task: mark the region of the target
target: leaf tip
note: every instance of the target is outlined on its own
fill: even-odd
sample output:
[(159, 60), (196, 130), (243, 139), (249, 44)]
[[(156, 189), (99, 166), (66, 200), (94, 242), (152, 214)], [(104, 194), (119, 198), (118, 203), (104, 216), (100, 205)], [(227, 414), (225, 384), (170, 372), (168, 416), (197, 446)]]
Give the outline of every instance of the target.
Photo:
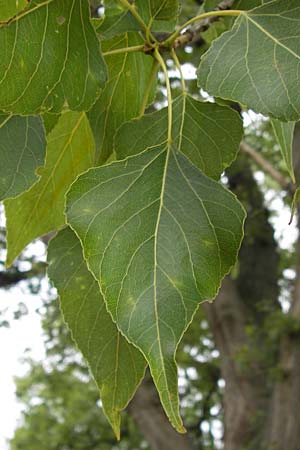
[(186, 428), (184, 427), (182, 423), (181, 422), (180, 426), (176, 427), (176, 429), (179, 433), (183, 434), (187, 432)]
[(117, 440), (118, 441), (120, 441), (120, 422), (121, 420), (120, 411), (114, 409), (108, 413), (106, 411), (105, 413), (114, 433)]

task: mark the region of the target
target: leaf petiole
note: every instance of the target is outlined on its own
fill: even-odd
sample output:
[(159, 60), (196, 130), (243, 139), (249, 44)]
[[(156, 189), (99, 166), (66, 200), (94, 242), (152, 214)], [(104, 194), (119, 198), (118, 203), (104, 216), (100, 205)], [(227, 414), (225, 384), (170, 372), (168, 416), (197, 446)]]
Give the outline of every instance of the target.
[(173, 47), (171, 50), (171, 55), (175, 63), (176, 67), (178, 70), (179, 71), (181, 84), (183, 95), (186, 95), (187, 91), (185, 81), (182, 70), (181, 65), (181, 64)]
[(102, 53), (103, 56), (108, 56), (123, 53), (128, 53), (133, 52), (144, 51), (145, 50), (145, 46), (143, 44), (141, 45), (134, 46), (121, 48), (113, 50), (112, 50)]
[(231, 16), (238, 16), (244, 12), (240, 10), (225, 10), (223, 11), (219, 10), (217, 11), (211, 11), (204, 13), (203, 13), (192, 18), (179, 27), (175, 32), (164, 41), (162, 45), (167, 46), (169, 46), (173, 44), (173, 43), (183, 30), (193, 23), (197, 21), (212, 17)]
[(182, 109), (182, 117), (181, 121), (179, 137), (178, 148), (180, 149), (181, 147), (185, 117), (186, 105), (186, 101), (187, 91), (185, 81), (182, 70), (181, 65), (174, 48), (172, 48), (171, 51), (171, 55), (179, 72), (180, 76), (182, 91), (183, 98)]
[(159, 63), (157, 59), (153, 59), (153, 63), (148, 83), (143, 100), (143, 102), (140, 111), (140, 117), (144, 115), (146, 107), (147, 107), (149, 98), (154, 81), (157, 74), (157, 70), (159, 65)]

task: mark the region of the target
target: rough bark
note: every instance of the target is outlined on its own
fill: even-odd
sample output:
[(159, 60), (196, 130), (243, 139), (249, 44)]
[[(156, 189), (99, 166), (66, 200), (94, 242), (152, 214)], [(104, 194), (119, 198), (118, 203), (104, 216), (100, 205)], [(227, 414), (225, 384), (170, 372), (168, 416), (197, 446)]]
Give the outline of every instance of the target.
[(221, 373), (225, 381), (224, 404), (224, 450), (240, 450), (245, 449), (266, 450), (263, 439), (269, 408), (269, 401), (271, 394), (270, 384), (268, 380), (268, 369), (276, 363), (277, 352), (269, 349), (267, 332), (264, 326), (269, 314), (279, 310), (277, 281), (278, 277), (278, 256), (272, 228), (268, 221), (268, 212), (263, 205), (263, 198), (257, 186), (245, 157), (241, 157), (228, 173), (230, 188), (237, 193), (247, 210), (248, 216), (246, 224), (244, 242), (240, 252), (238, 275), (233, 279), (229, 277), (224, 281), (221, 289), (214, 303), (205, 305), (207, 316), (217, 347), (220, 351)]
[[(300, 450), (300, 420), (299, 416), (300, 406), (300, 207), (298, 207), (297, 222), (299, 236), (296, 244), (295, 259), (295, 282), (293, 288), (291, 306), (286, 318), (289, 321), (290, 325), (287, 331), (282, 337), (280, 345), (280, 353), (278, 366), (279, 370), (279, 379), (275, 384), (269, 411), (269, 422), (266, 431), (265, 441), (267, 450)], [(299, 183), (300, 158), (299, 160), (300, 130), (298, 125), (295, 130), (294, 141), (294, 168)]]
[(224, 398), (224, 440), (224, 450), (240, 450), (256, 437), (257, 429), (253, 420), (256, 416), (258, 411), (264, 408), (265, 398), (264, 385), (259, 383), (257, 375), (255, 376), (256, 369), (244, 371), (240, 366), (238, 362), (238, 353), (246, 345), (248, 340), (245, 330), (246, 323), (245, 318), (247, 315), (243, 304), (240, 299), (235, 282), (228, 278), (224, 281), (221, 291), (213, 304), (207, 304), (204, 306), (206, 310), (211, 329), (213, 330), (215, 342), (220, 353), (221, 365), (221, 373), (226, 383)]

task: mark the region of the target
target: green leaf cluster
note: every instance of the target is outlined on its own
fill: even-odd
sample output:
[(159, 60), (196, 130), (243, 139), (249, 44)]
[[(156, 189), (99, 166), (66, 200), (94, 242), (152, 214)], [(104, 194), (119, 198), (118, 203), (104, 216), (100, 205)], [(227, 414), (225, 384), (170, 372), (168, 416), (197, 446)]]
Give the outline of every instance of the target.
[[(49, 247), (49, 276), (59, 293), (62, 312), (74, 340), (86, 359), (99, 390), (104, 410), (117, 436), (120, 429), (120, 414), (135, 393), (148, 364), (163, 406), (173, 426), (180, 432), (185, 432), (179, 412), (176, 351), (201, 302), (214, 299), (224, 278), (235, 264), (243, 236), (245, 211), (237, 199), (220, 180), (223, 171), (235, 160), (243, 134), (242, 120), (227, 100), (272, 117), (274, 130), (289, 172), (293, 177), (291, 153), (293, 128), (300, 115), (299, 79), (298, 75), (300, 54), (299, 38), (300, 6), (298, 0), (273, 0), (248, 11), (246, 2), (236, 2), (234, 9), (224, 11), (214, 10), (215, 2), (206, 2), (207, 10), (176, 28), (179, 12), (178, 0), (105, 1), (105, 18), (94, 26), (90, 18), (88, 0), (46, 0), (33, 2), (25, 10), (19, 1), (12, 10), (0, 3), (0, 15), (8, 22), (0, 24), (0, 153), (2, 164), (0, 171), (0, 196), (4, 201), (7, 225), (7, 265), (11, 264), (28, 243), (46, 234), (57, 232)], [(187, 93), (183, 73), (175, 49), (185, 42), (184, 30), (198, 21), (219, 16), (236, 18), (229, 23), (229, 29), (216, 39), (202, 59), (198, 71), (198, 85), (220, 102), (203, 102)], [(166, 58), (172, 58), (180, 74), (182, 93), (174, 100)], [(166, 107), (160, 109), (156, 101), (158, 72), (165, 85)]]

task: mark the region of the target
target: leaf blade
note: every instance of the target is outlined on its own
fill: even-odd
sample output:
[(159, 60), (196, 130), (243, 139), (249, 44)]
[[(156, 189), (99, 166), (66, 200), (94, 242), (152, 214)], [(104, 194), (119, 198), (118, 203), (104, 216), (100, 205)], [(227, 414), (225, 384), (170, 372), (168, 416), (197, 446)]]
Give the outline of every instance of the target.
[[(71, 0), (54, 1), (38, 4), (17, 17), (6, 26), (0, 27), (0, 47), (1, 51), (0, 68), (0, 108), (4, 111), (16, 114), (36, 114), (47, 111), (58, 112), (67, 106), (72, 110), (88, 110), (94, 102), (106, 80), (106, 68), (100, 53), (97, 37), (90, 23), (88, 5), (86, 1), (78, 2)], [(71, 80), (74, 72), (78, 78), (76, 84)]]
[(0, 0), (0, 22), (4, 22), (8, 20), (19, 12), (23, 10), (28, 4), (27, 0), (21, 0), (17, 1), (13, 0)]
[[(91, 170), (79, 177), (67, 195), (67, 220), (82, 242), (88, 267), (98, 280), (108, 308), (122, 333), (143, 353), (148, 362), (164, 408), (173, 426), (180, 432), (184, 431), (179, 411), (175, 357), (176, 349), (200, 302), (216, 296), (221, 280), (235, 262), (243, 232), (244, 211), (234, 196), (219, 184), (204, 175), (180, 152), (163, 143), (160, 147), (150, 148), (139, 154), (117, 162)], [(114, 260), (115, 267), (113, 275), (110, 269)], [(216, 206), (215, 198), (217, 193), (219, 199)]]
[(239, 102), (243, 105), (262, 113), (284, 121), (298, 120), (300, 115), (300, 98), (295, 93), (295, 83), (300, 54), (297, 42), (299, 35), (300, 11), (298, 2), (294, 0), (275, 0), (247, 12), (243, 11), (236, 21), (232, 29), (216, 40), (202, 59), (198, 71), (199, 84), (206, 90), (214, 95)]
[(45, 132), (40, 118), (34, 117), (7, 116), (0, 126), (0, 157), (1, 161), (0, 172), (0, 201), (9, 198), (14, 197), (30, 188), (39, 178), (35, 172), (38, 167), (43, 165), (46, 151), (46, 145)]
[(293, 164), (293, 143), (294, 131), (296, 123), (294, 122), (282, 122), (272, 118), (271, 122), (274, 133), (277, 141), (280, 147), (281, 153), (286, 165), (289, 174), (293, 183), (296, 183)]
[[(28, 191), (13, 199), (6, 199), (4, 203), (7, 221), (7, 245), (8, 249), (7, 260), (9, 266), (27, 244), (38, 237), (57, 229), (65, 224), (64, 211), (64, 195), (70, 185), (79, 174), (93, 165), (94, 149), (94, 142), (85, 113), (69, 112), (61, 116), (56, 126), (48, 136), (46, 163), (42, 171), (40, 180)], [(81, 154), (84, 147), (86, 154)]]
[[(98, 159), (98, 163), (104, 163), (111, 154), (113, 150), (113, 138), (118, 128), (126, 121), (138, 116), (146, 93), (152, 68), (152, 58), (142, 53), (138, 52), (106, 56), (106, 60), (109, 71), (109, 78), (99, 98), (93, 107), (88, 113), (88, 117), (95, 137)], [(129, 33), (102, 43), (102, 48), (106, 51), (113, 50), (119, 48), (137, 45), (142, 43), (141, 38), (135, 33)], [(154, 92), (155, 82), (154, 80), (152, 94), (150, 95), (149, 102), (153, 98)]]
[[(207, 176), (218, 179), (223, 171), (235, 160), (243, 134), (243, 128), (241, 119), (238, 113), (227, 107), (205, 102), (201, 102), (188, 95), (178, 97), (173, 103), (173, 138), (175, 145), (179, 146), (181, 151)], [(163, 132), (161, 124), (167, 122), (167, 107), (160, 110), (124, 124), (117, 131), (114, 144), (117, 159), (123, 159), (141, 152), (148, 148), (161, 145)], [(139, 132), (141, 127), (143, 133)]]
[(120, 413), (127, 405), (144, 375), (146, 365), (144, 359), (138, 350), (129, 344), (117, 329), (106, 309), (98, 284), (89, 271), (83, 258), (80, 242), (74, 233), (68, 228), (59, 232), (57, 236), (50, 241), (48, 252), (48, 275), (58, 290), (61, 308), (64, 318), (72, 334), (72, 337), (88, 363), (90, 370), (99, 389), (104, 411), (117, 437), (120, 437)]

